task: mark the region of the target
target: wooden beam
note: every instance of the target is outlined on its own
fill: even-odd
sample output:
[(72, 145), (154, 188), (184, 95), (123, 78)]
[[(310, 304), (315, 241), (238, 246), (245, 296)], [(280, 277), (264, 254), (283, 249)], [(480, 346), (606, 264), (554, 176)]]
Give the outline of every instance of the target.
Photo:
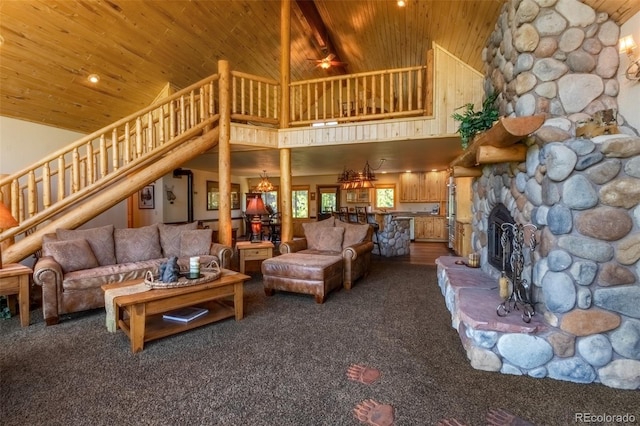
[(453, 166), (453, 177), (480, 177), (482, 174), (482, 169), (478, 167), (473, 167)]
[[(311, 31), (313, 39), (316, 45), (324, 57), (331, 53), (334, 55), (333, 61), (342, 62), (332, 42), (324, 22), (317, 9), (313, 0), (296, 0), (296, 3), (302, 14), (302, 18), (305, 20)], [(346, 74), (347, 72), (343, 65), (338, 65), (331, 67), (335, 70), (342, 74)]]
[(502, 148), (500, 148), (488, 145), (480, 146), (477, 151), (476, 160), (477, 164), (486, 164), (510, 162), (520, 162), (526, 159), (527, 146), (521, 144), (517, 144)]

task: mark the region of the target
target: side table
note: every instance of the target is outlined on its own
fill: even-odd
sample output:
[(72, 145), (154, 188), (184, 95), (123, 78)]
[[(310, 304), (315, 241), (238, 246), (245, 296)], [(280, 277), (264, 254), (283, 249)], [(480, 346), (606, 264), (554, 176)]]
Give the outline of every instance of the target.
[(239, 261), (240, 273), (245, 274), (245, 265), (246, 261), (255, 260), (264, 260), (273, 257), (274, 243), (267, 241), (263, 241), (258, 243), (244, 242), (237, 242), (236, 247), (239, 253)]
[[(30, 304), (29, 277), (33, 273), (32, 269), (21, 264), (12, 263), (6, 264), (0, 270), (0, 294), (6, 296), (18, 294), (21, 326), (25, 327), (29, 325), (30, 321), (29, 304)], [(15, 314), (15, 310), (11, 303), (9, 303), (10, 310)]]

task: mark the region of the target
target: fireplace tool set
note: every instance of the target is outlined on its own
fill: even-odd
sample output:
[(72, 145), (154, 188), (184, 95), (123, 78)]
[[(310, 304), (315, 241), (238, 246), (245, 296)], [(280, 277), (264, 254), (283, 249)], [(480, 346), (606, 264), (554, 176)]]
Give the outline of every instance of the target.
[(507, 289), (503, 291), (508, 295), (500, 294), (505, 299), (497, 308), (497, 315), (503, 317), (507, 315), (513, 310), (522, 310), (522, 320), (528, 324), (535, 313), (534, 303), (531, 299), (529, 286), (526, 279), (522, 279), (522, 273), (524, 266), (524, 258), (523, 254), (525, 233), (525, 228), (531, 228), (531, 235), (529, 241), (530, 250), (533, 252), (536, 246), (535, 233), (537, 227), (532, 224), (521, 225), (521, 224), (504, 223), (501, 225), (502, 233), (500, 240), (502, 248), (502, 275), (500, 279), (501, 287), (508, 288), (508, 279), (506, 276), (506, 259), (509, 258), (511, 269), (511, 277), (512, 289), (509, 295)]

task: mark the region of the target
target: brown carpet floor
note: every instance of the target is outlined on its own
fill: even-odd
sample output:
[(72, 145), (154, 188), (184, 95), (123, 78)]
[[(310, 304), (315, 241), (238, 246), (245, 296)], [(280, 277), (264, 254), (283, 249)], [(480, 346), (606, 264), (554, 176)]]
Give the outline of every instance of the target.
[[(310, 296), (277, 292), (273, 297), (265, 297), (258, 272), (246, 285), (245, 318), (241, 321), (228, 320), (146, 344), (143, 353), (131, 354), (128, 339), (121, 333), (107, 333), (103, 309), (64, 317), (58, 326), (45, 327), (40, 310), (32, 311), (32, 326), (21, 328), (17, 317), (0, 321), (0, 424), (5, 425), (186, 425), (363, 425), (353, 412), (360, 402), (371, 400), (392, 406), (396, 425), (435, 425), (444, 419), (455, 419), (465, 425), (486, 425), (489, 411), (500, 409), (540, 426), (574, 424), (576, 413), (613, 414), (633, 413), (637, 423), (640, 418), (638, 392), (612, 389), (598, 384), (580, 384), (478, 371), (471, 368), (437, 286), (435, 268), (376, 260), (369, 276), (355, 284), (352, 290), (331, 293), (324, 304), (318, 306)], [(380, 377), (367, 385), (346, 376), (351, 365), (361, 365), (380, 370)]]

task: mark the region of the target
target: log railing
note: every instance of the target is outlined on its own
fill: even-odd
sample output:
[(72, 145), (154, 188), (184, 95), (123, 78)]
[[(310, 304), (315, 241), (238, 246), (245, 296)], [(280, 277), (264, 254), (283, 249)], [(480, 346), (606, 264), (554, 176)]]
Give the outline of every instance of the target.
[(430, 100), (427, 95), (427, 65), (389, 70), (385, 70), (294, 82), (290, 84), (290, 126), (308, 125), (320, 122), (347, 122), (423, 115), (430, 110)]
[[(135, 170), (149, 164), (182, 142), (210, 129), (219, 115), (219, 75), (215, 74), (171, 95), (164, 99), (87, 136), (19, 171), (0, 178), (0, 201), (9, 204), (12, 214), (19, 221), (19, 226), (5, 230), (0, 235), (0, 241), (32, 232), (41, 224)], [(432, 109), (427, 84), (429, 71), (427, 65), (405, 68), (302, 81), (291, 83), (290, 125), (297, 126), (329, 121), (344, 122), (423, 115)], [(278, 125), (281, 90), (278, 81), (235, 71), (231, 71), (231, 120), (236, 121), (273, 125)]]
[(278, 81), (273, 80), (235, 71), (231, 71), (231, 118), (233, 121), (252, 122), (275, 125), (279, 124), (279, 98), (280, 94)]

